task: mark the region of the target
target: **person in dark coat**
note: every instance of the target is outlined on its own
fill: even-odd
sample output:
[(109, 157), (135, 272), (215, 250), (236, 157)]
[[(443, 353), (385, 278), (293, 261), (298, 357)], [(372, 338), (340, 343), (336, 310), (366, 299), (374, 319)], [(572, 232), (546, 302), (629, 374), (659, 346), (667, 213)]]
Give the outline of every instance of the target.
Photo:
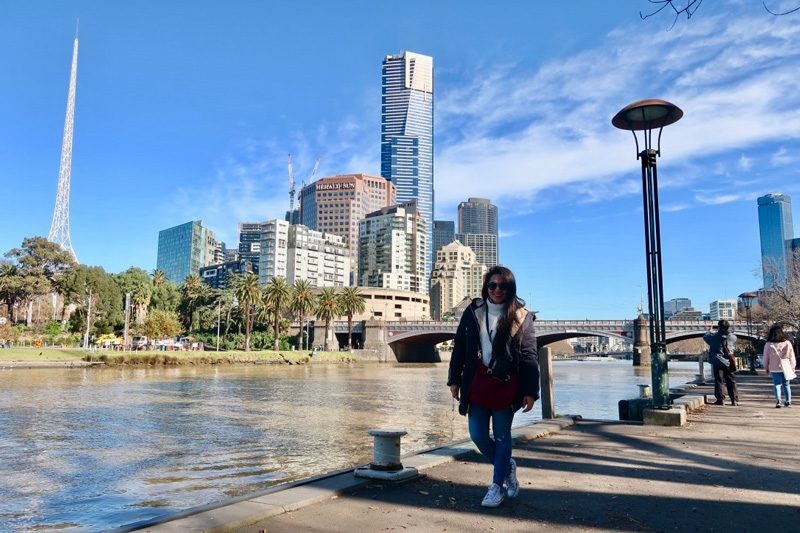
[(539, 371), (537, 343), (534, 325), (535, 315), (524, 308), (525, 302), (517, 297), (516, 281), (512, 272), (504, 266), (494, 266), (484, 276), (481, 298), (476, 298), (465, 311), (458, 326), (449, 368), (448, 383), (452, 395), (459, 403), (459, 413), (468, 416), (469, 435), (483, 455), (493, 463), (493, 480), (481, 505), (488, 507), (498, 507), (506, 497), (515, 498), (519, 491), (515, 462), (512, 458), (511, 428), (514, 413), (522, 408), (524, 412), (530, 411), (539, 396)]
[(723, 405), (725, 397), (722, 387), (724, 383), (731, 401), (731, 405), (736, 406), (739, 402), (738, 392), (734, 373), (736, 368), (731, 368), (731, 364), (725, 350), (725, 346), (732, 355), (737, 338), (730, 331), (730, 323), (726, 320), (719, 320), (716, 333), (710, 329), (702, 338), (708, 346), (708, 360), (712, 367), (715, 385), (714, 392), (716, 400), (715, 405)]

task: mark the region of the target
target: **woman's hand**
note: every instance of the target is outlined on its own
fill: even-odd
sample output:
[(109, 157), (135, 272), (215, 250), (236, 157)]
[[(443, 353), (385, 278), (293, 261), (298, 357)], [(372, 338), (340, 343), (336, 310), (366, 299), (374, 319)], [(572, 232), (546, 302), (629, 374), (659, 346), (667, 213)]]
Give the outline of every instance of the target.
[(452, 397), (456, 400), (460, 400), (460, 394), (459, 396), (460, 386), (456, 384), (452, 384), (454, 385), (450, 385), (450, 389)]
[(532, 409), (535, 402), (535, 400), (533, 396), (527, 396), (527, 395), (523, 397), (523, 412), (527, 412), (531, 410)]

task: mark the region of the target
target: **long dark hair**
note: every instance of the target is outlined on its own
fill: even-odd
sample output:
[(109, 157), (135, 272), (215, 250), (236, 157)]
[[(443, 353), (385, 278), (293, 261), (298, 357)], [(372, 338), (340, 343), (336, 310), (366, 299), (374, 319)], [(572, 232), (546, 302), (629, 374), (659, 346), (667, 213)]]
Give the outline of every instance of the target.
[(497, 265), (488, 270), (484, 276), (481, 295), (485, 301), (489, 301), (488, 284), (493, 276), (500, 276), (502, 282), (506, 283), (505, 301), (503, 303), (505, 309), (503, 315), (499, 318), (497, 326), (497, 332), (493, 346), (493, 355), (498, 356), (505, 355), (506, 345), (509, 339), (512, 326), (518, 322), (517, 311), (525, 306), (525, 302), (517, 296), (516, 280), (511, 270), (503, 266)]
[(770, 327), (767, 337), (767, 340), (774, 343), (781, 342), (788, 340), (787, 337), (780, 324), (775, 324)]

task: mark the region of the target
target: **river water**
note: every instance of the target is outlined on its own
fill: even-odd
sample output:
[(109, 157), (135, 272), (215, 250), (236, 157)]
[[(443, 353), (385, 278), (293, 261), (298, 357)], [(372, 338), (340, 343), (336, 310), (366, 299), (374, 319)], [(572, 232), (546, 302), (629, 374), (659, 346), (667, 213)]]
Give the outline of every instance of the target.
[[(446, 385), (447, 364), (362, 364), (343, 365), (184, 367), (170, 368), (0, 369), (0, 530), (29, 531), (46, 529), (98, 531), (172, 514), (187, 508), (258, 491), (272, 485), (371, 461), (372, 449), (369, 428), (402, 427), (409, 432), (402, 442), (403, 454), (467, 438), (466, 420), (456, 413)], [(637, 383), (650, 383), (650, 370), (633, 368), (630, 361), (576, 362), (555, 361), (554, 370), (556, 412), (581, 415), (587, 418), (617, 419), (617, 400), (638, 396)], [(697, 363), (670, 363), (670, 385), (676, 387), (694, 379)], [(515, 424), (525, 424), (541, 418), (538, 402), (532, 413), (516, 415)]]

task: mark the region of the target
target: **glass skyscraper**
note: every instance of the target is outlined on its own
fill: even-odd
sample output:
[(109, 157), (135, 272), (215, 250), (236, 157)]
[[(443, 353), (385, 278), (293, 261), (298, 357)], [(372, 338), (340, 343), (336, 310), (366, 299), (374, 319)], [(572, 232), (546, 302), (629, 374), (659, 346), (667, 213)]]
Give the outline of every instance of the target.
[(418, 211), (424, 220), (427, 231), (425, 277), (429, 278), (433, 261), (432, 245), (434, 200), (433, 167), (433, 60), (431, 56), (406, 51), (398, 55), (389, 55), (384, 58), (382, 66), (381, 149), (381, 175), (393, 182), (396, 187), (398, 203), (416, 202)]
[(159, 232), (157, 260), (157, 269), (162, 270), (166, 278), (178, 284), (183, 283), (188, 274), (199, 274), (200, 268), (213, 262), (216, 245), (213, 232), (202, 226), (202, 222), (198, 220), (182, 224)]
[(791, 197), (782, 194), (774, 193), (757, 198), (758, 210), (763, 282), (765, 289), (777, 286), (785, 286), (787, 281), (792, 258), (793, 224), (792, 220)]

